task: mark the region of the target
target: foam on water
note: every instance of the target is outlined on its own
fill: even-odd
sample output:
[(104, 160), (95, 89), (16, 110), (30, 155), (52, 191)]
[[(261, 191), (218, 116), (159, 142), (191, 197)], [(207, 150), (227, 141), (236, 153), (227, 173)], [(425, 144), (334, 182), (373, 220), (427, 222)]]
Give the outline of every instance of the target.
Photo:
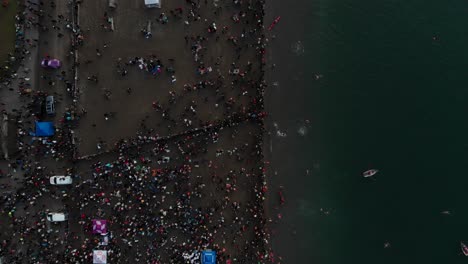
[(293, 44), (291, 48), (292, 51), (295, 55), (299, 56), (304, 54), (305, 53), (305, 49), (304, 44), (300, 41), (298, 41), (294, 43)]
[(313, 215), (317, 213), (316, 212), (314, 209), (312, 209), (309, 201), (304, 199), (299, 199), (298, 202), (298, 206), (297, 211), (298, 209), (298, 214), (302, 216), (308, 217)]
[(297, 131), (299, 135), (304, 136), (306, 135), (308, 131), (307, 127), (303, 126), (299, 127), (298, 131)]
[(275, 121), (273, 124), (273, 127), (274, 125), (276, 131), (276, 135), (279, 137), (286, 137), (287, 135), (286, 133), (280, 130), (278, 125)]

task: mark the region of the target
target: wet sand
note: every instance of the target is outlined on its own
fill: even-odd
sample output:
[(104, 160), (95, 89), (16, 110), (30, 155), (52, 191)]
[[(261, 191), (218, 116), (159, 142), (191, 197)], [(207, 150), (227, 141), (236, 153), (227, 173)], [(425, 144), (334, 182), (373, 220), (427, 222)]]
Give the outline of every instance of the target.
[[(322, 21), (309, 22), (313, 20), (310, 14), (317, 11), (314, 1), (298, 1), (293, 4), (283, 1), (268, 1), (266, 5), (265, 28), (268, 28), (277, 17), (281, 16), (280, 22), (276, 24), (271, 31), (266, 30), (266, 36), (268, 40), (268, 46), (266, 58), (266, 79), (268, 86), (265, 96), (265, 109), (269, 114), (265, 121), (266, 132), (264, 142), (264, 148), (265, 160), (269, 162), (267, 174), (268, 175), (270, 191), (268, 196), (267, 213), (272, 222), (269, 226), (272, 236), (272, 245), (277, 259), (281, 258), (284, 263), (318, 263), (320, 253), (313, 237), (322, 231), (316, 229), (316, 222), (310, 220), (310, 215), (322, 215), (316, 205), (319, 201), (318, 196), (311, 191), (323, 188), (314, 178), (318, 169), (314, 163), (314, 149), (317, 145), (316, 139), (318, 130), (315, 126), (317, 113), (312, 112), (316, 107), (317, 100), (310, 100), (318, 96), (317, 81), (314, 76), (319, 70), (307, 67), (306, 60), (314, 60), (317, 53), (312, 50), (305, 50), (305, 46), (312, 47), (309, 36), (314, 34)], [(280, 191), (285, 202), (281, 203)]]

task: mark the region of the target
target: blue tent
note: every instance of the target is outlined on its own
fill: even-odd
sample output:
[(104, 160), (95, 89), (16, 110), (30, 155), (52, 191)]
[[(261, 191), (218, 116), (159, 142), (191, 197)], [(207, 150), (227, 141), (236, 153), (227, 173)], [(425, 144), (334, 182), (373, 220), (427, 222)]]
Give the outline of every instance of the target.
[(202, 250), (201, 259), (202, 257), (201, 262), (203, 264), (216, 264), (216, 252), (211, 250), (204, 250), (203, 252)]
[(53, 136), (55, 131), (54, 126), (52, 122), (40, 122), (36, 121), (35, 124), (35, 136), (40, 137), (44, 137)]

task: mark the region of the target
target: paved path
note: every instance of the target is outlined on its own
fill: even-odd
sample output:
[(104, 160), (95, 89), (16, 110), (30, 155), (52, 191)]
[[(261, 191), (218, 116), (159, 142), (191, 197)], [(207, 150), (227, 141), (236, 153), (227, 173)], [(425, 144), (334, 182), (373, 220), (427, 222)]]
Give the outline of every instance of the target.
[[(46, 31), (41, 31), (40, 35), (39, 56), (45, 56), (46, 54), (61, 61), (63, 65), (58, 69), (46, 69), (39, 67), (38, 76), (46, 76), (47, 78), (39, 78), (38, 83), (41, 91), (45, 91), (50, 95), (54, 95), (56, 113), (55, 118), (49, 118), (56, 123), (64, 116), (65, 109), (71, 105), (71, 97), (67, 94), (66, 81), (73, 82), (73, 73), (72, 69), (73, 59), (73, 54), (70, 54), (71, 40), (71, 30), (67, 28), (67, 24), (71, 27), (71, 5), (68, 4), (68, 1), (57, 1), (53, 8), (48, 5), (44, 5), (43, 9), (47, 16), (43, 18), (42, 24), (49, 29)], [(55, 24), (50, 21), (53, 19), (57, 21)]]

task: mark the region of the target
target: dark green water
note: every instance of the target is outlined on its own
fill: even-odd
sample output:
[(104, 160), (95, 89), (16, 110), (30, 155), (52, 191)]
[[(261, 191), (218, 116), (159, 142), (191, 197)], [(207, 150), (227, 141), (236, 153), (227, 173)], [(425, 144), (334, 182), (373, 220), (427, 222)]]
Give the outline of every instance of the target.
[[(267, 97), (267, 105), (271, 113), (270, 124), (276, 122), (288, 137), (282, 138), (271, 135), (273, 169), (278, 174), (271, 181), (285, 186), (286, 204), (281, 210), (284, 218), (275, 230), (274, 248), (285, 258), (285, 263), (466, 263), (468, 258), (461, 255), (460, 241), (468, 242), (468, 128), (468, 1), (322, 0), (300, 1), (303, 5), (290, 7), (281, 0), (270, 3), (270, 18), (280, 14), (283, 18), (274, 30), (278, 38), (272, 43), (270, 59), (278, 65), (268, 79), (279, 82), (278, 87), (271, 87)], [(371, 179), (364, 179), (360, 173), (370, 168), (380, 169), (380, 173)], [(306, 136), (301, 136), (296, 132), (306, 118), (311, 121)], [(297, 41), (302, 41), (305, 53), (295, 55), (290, 48)], [(324, 76), (318, 80), (313, 77), (318, 72)], [(384, 242), (390, 242), (392, 247), (384, 249)], [(445, 210), (450, 210), (451, 215), (440, 214)], [(319, 209), (331, 211), (327, 216)], [(304, 29), (296, 26), (305, 22)]]

